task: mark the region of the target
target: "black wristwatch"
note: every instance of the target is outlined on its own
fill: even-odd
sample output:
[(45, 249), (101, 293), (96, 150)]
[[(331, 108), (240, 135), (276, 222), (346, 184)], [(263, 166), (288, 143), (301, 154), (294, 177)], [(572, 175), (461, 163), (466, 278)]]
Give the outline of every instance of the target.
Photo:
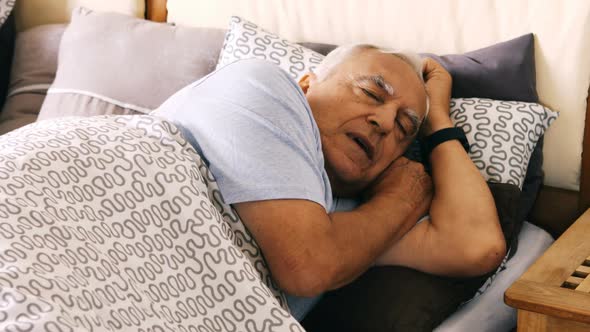
[(431, 153), (434, 148), (438, 145), (444, 142), (451, 140), (458, 140), (462, 145), (467, 153), (469, 153), (470, 145), (464, 132), (462, 128), (458, 127), (451, 127), (439, 130), (421, 140), (421, 148), (423, 156), (423, 161), (428, 161)]

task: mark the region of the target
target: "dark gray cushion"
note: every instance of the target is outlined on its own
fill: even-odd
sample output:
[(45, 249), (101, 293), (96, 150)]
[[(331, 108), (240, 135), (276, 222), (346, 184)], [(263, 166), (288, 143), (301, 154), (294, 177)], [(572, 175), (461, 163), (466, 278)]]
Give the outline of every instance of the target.
[(534, 50), (534, 34), (527, 34), (514, 39), (474, 51), (462, 54), (456, 54), (440, 56), (428, 53), (422, 54), (433, 58), (443, 65), (451, 74), (453, 78), (452, 94), (454, 98), (481, 97), (499, 100), (509, 100), (531, 102), (538, 102), (538, 97), (536, 89), (536, 80)]
[(11, 13), (2, 25), (0, 25), (0, 111), (4, 104), (8, 88), (10, 70), (14, 49), (15, 30), (14, 15)]
[[(474, 51), (462, 54), (453, 54), (441, 56), (429, 53), (422, 53), (422, 55), (434, 58), (446, 68), (453, 78), (452, 98), (458, 98), (479, 97), (500, 100), (509, 100), (531, 102), (538, 102), (538, 96), (536, 90), (536, 78), (534, 56), (534, 39), (533, 34), (527, 34), (514, 39)], [(337, 45), (318, 43), (299, 43), (304, 46), (325, 55), (334, 49)]]

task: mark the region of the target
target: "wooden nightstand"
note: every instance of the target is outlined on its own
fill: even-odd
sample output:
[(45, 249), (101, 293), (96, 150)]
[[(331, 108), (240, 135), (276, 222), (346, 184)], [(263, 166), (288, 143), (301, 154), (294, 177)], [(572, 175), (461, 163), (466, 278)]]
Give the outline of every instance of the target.
[(505, 302), (509, 305), (518, 309), (518, 331), (590, 331), (590, 210), (587, 210), (512, 286), (505, 292)]

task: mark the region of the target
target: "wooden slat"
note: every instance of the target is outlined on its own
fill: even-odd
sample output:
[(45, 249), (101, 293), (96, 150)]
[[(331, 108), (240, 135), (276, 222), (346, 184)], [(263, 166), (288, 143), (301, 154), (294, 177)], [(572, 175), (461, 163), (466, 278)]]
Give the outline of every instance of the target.
[(565, 283), (568, 287), (569, 288), (575, 288), (579, 286), (583, 281), (584, 279), (582, 278), (571, 276), (570, 277), (569, 276), (565, 282)]
[[(585, 278), (586, 277), (590, 274), (590, 266), (581, 265), (577, 268), (576, 269), (574, 275), (576, 276)], [(584, 263), (589, 259), (587, 257)]]
[(590, 278), (584, 278), (581, 283), (577, 286), (575, 290), (581, 292), (590, 293)]
[(167, 17), (166, 0), (146, 0), (146, 14), (145, 18), (152, 21), (159, 22), (166, 22)]
[(588, 239), (590, 232), (590, 210), (584, 213), (532, 266), (521, 276), (520, 280), (525, 280), (537, 282), (546, 285), (559, 287), (581, 264), (590, 254), (590, 242)]
[(590, 294), (576, 291), (556, 286), (547, 286), (536, 282), (528, 281), (518, 280), (505, 292), (505, 300), (506, 304), (519, 309), (548, 315), (568, 320), (573, 320), (585, 323), (590, 324)]

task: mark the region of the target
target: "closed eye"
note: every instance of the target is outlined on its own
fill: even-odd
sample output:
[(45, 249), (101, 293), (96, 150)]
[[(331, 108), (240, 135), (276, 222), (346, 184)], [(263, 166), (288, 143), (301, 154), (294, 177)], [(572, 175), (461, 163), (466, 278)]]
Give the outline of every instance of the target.
[(383, 100), (377, 95), (369, 90), (365, 88), (361, 88), (361, 89), (365, 95), (366, 95), (375, 101), (379, 103), (383, 103)]
[(396, 124), (400, 129), (405, 137), (408, 136), (408, 132), (407, 131), (398, 119), (396, 119), (395, 122)]

